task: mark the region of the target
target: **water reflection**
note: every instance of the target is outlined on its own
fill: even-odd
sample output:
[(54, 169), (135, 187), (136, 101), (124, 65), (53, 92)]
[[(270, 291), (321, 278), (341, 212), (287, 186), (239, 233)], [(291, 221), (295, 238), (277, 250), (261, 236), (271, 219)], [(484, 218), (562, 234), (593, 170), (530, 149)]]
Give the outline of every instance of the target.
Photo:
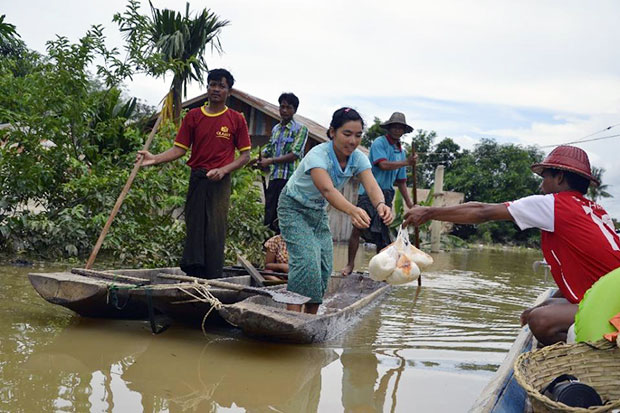
[(321, 392), (321, 370), (339, 357), (333, 349), (308, 346), (291, 346), (259, 343), (225, 335), (210, 335), (206, 337), (196, 332), (180, 328), (172, 329), (161, 336), (150, 335), (146, 323), (81, 319), (76, 323), (67, 327), (51, 342), (34, 349), (24, 364), (20, 377), (8, 378), (12, 388), (25, 392), (12, 398), (19, 403), (12, 405), (27, 411), (51, 411), (68, 407), (75, 411), (119, 411), (178, 412), (191, 411), (214, 412), (223, 407), (242, 409), (249, 412), (277, 411), (288, 412), (316, 412)]
[[(174, 343), (186, 339), (184, 331), (176, 331), (164, 340), (154, 340), (145, 352), (139, 356), (123, 375), (123, 379), (129, 383), (129, 388), (142, 394), (150, 395), (150, 400), (144, 400), (144, 411), (152, 411), (155, 405), (164, 404), (170, 412), (185, 411), (216, 411), (218, 407), (238, 407), (250, 412), (276, 411), (289, 412), (316, 412), (321, 392), (321, 369), (337, 359), (335, 350), (318, 347), (276, 345), (223, 337), (209, 337), (207, 343), (202, 339), (182, 348)], [(174, 347), (183, 351), (173, 351)]]
[[(24, 411), (48, 411), (67, 408), (76, 411), (112, 411), (115, 407), (134, 408), (140, 406), (135, 403), (141, 398), (136, 394), (132, 394), (119, 377), (149, 345), (153, 337), (149, 334), (147, 326), (142, 323), (85, 319), (77, 319), (75, 324), (68, 326), (52, 341), (35, 349), (22, 366), (27, 378), (36, 377), (48, 385), (39, 388), (27, 397), (16, 399), (24, 401)], [(48, 409), (46, 404), (52, 401), (54, 409)]]
[[(0, 411), (139, 411), (158, 412), (211, 411), (288, 412), (345, 411), (349, 412), (400, 411), (465, 411), (502, 360), (519, 328), (519, 313), (548, 285), (541, 274), (532, 274), (531, 263), (541, 256), (532, 251), (472, 250), (435, 254), (435, 264), (424, 275), (421, 289), (416, 284), (395, 288), (385, 300), (371, 310), (350, 332), (322, 345), (300, 346), (269, 344), (243, 338), (233, 330), (211, 331), (206, 338), (200, 331), (174, 326), (161, 335), (152, 337), (147, 323), (83, 319), (61, 307), (46, 303), (34, 292), (25, 275), (30, 269), (0, 266), (0, 406)], [(336, 270), (346, 261), (346, 247), (336, 248)], [(358, 256), (361, 269), (373, 251), (368, 249)], [(37, 272), (54, 271), (58, 268), (42, 268)]]

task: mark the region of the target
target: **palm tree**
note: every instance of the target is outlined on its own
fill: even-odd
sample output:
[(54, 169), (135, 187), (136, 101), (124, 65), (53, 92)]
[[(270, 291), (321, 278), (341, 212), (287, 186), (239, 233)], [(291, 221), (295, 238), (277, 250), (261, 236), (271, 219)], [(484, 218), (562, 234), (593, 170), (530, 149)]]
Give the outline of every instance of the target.
[(164, 104), (163, 112), (179, 125), (182, 101), (182, 96), (186, 96), (188, 82), (194, 80), (203, 85), (208, 68), (204, 55), (209, 44), (212, 51), (222, 52), (219, 36), (221, 29), (230, 23), (226, 20), (222, 20), (214, 13), (208, 9), (204, 9), (192, 17), (189, 10), (189, 3), (186, 3), (185, 14), (167, 9), (157, 9), (150, 3), (151, 17), (138, 14), (139, 2), (135, 0), (130, 0), (125, 14), (115, 14), (114, 19), (119, 25), (128, 43), (127, 49), (131, 59), (139, 69), (158, 77), (171, 72), (173, 76), (171, 87)]
[(600, 198), (609, 198), (614, 196), (607, 192), (608, 186), (607, 184), (602, 184), (602, 176), (606, 169), (597, 167), (592, 167), (592, 176), (596, 178), (601, 184), (597, 187), (591, 184), (588, 190), (588, 196), (592, 201), (596, 202)]
[(16, 30), (16, 26), (12, 24), (5, 22), (6, 15), (0, 15), (0, 56), (6, 57), (16, 55), (20, 49), (23, 45), (23, 42), (17, 38), (21, 37)]

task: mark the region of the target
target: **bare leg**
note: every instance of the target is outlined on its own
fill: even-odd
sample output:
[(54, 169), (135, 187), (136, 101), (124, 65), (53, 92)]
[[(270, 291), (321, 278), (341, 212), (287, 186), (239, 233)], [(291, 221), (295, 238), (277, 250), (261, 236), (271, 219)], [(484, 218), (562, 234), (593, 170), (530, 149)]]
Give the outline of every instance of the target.
[(321, 304), (315, 303), (309, 303), (305, 304), (305, 310), (304, 308), (305, 313), (312, 314), (316, 314), (320, 305)]
[(568, 329), (574, 322), (575, 315), (578, 309), (578, 304), (573, 304), (562, 298), (553, 298), (546, 301), (541, 305), (531, 309), (526, 310), (522, 315), (522, 321), (526, 321), (535, 337), (544, 345), (549, 345), (559, 342), (566, 341), (567, 333)]
[(354, 268), (354, 264), (359, 245), (360, 231), (354, 226), (349, 239), (348, 246), (348, 262), (341, 272), (342, 275), (345, 276), (350, 275)]

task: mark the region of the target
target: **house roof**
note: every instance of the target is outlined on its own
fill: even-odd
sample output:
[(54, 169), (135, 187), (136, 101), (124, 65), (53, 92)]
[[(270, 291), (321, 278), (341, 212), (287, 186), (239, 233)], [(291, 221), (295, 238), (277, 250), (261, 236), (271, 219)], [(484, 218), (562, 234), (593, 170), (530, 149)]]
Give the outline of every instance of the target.
[[(279, 107), (262, 99), (235, 88), (233, 88), (230, 95), (262, 112), (280, 121)], [(329, 140), (326, 135), (326, 132), (328, 128), (308, 118), (296, 113), (295, 115), (295, 119), (307, 127), (309, 132), (309, 136), (314, 140), (320, 142), (325, 142)], [(183, 102), (183, 108), (194, 107), (201, 105), (207, 100), (207, 94), (205, 93), (189, 100)]]

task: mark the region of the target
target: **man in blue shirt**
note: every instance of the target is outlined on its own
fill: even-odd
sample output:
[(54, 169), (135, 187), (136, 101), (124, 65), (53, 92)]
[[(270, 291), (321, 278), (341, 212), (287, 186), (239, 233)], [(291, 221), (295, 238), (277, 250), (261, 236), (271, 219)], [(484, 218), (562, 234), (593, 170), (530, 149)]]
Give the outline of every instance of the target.
[(271, 168), (271, 174), (268, 186), (265, 192), (265, 211), (264, 224), (279, 234), (279, 229), (276, 223), (278, 200), (282, 190), (293, 173), (303, 155), (308, 135), (308, 128), (293, 119), (299, 104), (299, 99), (292, 93), (282, 93), (278, 99), (281, 122), (273, 127), (270, 140), (262, 151), (262, 158), (257, 163), (262, 169)]
[[(406, 183), (407, 179), (406, 167), (415, 164), (415, 152), (407, 157), (401, 146), (400, 138), (406, 133), (412, 132), (413, 128), (406, 123), (405, 114), (395, 111), (388, 120), (380, 125), (389, 132), (375, 139), (370, 147), (370, 161), (372, 165), (372, 172), (384, 195), (386, 204), (391, 207), (395, 192), (393, 188), (395, 184), (401, 193), (404, 201), (408, 208), (412, 208), (413, 204), (408, 193)], [(359, 195), (357, 206), (365, 210), (371, 218), (371, 226), (367, 229), (363, 230), (353, 227), (348, 246), (348, 262), (342, 271), (342, 275), (348, 275), (353, 271), (355, 258), (359, 245), (360, 234), (367, 241), (375, 244), (378, 252), (391, 242), (388, 228), (377, 215), (364, 188), (360, 186)]]

